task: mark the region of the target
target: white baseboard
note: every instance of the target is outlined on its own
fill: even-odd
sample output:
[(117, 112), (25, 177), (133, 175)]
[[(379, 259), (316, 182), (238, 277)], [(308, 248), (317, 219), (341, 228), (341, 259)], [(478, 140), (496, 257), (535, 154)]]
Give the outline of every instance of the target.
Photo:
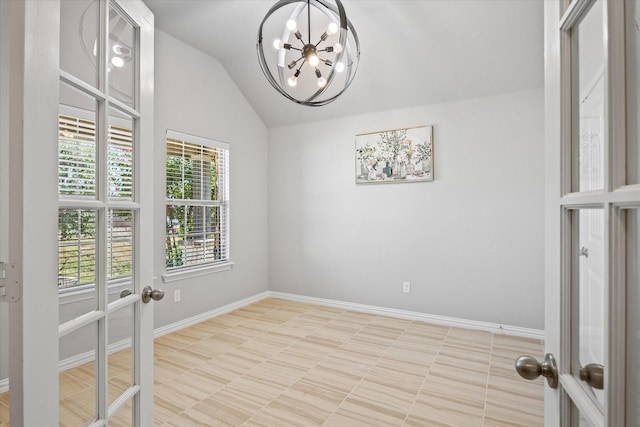
[[(456, 318), (382, 307), (292, 294), (288, 293), (270, 291), (266, 291), (255, 295), (226, 305), (210, 311), (158, 328), (154, 330), (154, 338), (174, 332), (246, 306), (269, 297), (298, 302), (325, 306), (399, 318), (422, 321), (435, 324), (478, 330), (488, 331), (493, 333), (539, 339), (544, 340), (544, 330), (539, 330)], [(64, 371), (92, 361), (94, 352), (88, 352), (68, 358), (60, 362), (60, 371)], [(129, 340), (124, 340), (109, 346), (109, 354), (129, 348), (131, 344)], [(9, 390), (9, 379), (1, 379), (0, 384), (0, 394)]]
[(442, 316), (396, 309), (327, 299), (270, 291), (269, 297), (293, 301), (320, 305), (343, 309), (406, 319), (422, 321), (435, 324), (458, 327), (468, 329), (488, 331), (493, 333), (538, 339), (544, 340), (544, 331), (542, 330), (485, 322)]
[(154, 339), (169, 333), (174, 332), (199, 323), (217, 316), (228, 313), (251, 304), (257, 302), (270, 296), (270, 291), (266, 291), (252, 296), (203, 313), (191, 317), (156, 329), (154, 331)]
[(266, 291), (250, 297), (186, 319), (159, 328), (154, 331), (154, 338), (192, 326), (201, 322), (246, 306), (269, 297), (274, 298), (299, 302), (326, 306), (399, 318), (422, 321), (442, 325), (493, 332), (494, 333), (538, 339), (544, 340), (544, 331), (540, 330), (507, 325), (442, 316), (404, 310), (340, 301), (272, 291)]

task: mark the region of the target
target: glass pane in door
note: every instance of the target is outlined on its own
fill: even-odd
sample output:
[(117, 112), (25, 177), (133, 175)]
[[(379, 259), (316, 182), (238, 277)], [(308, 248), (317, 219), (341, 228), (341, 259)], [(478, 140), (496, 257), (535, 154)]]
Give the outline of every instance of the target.
[(130, 399), (109, 421), (109, 427), (129, 427), (134, 425), (133, 420), (133, 404)]
[(108, 405), (113, 404), (116, 399), (133, 385), (133, 355), (131, 346), (133, 338), (133, 317), (134, 313), (133, 306), (130, 305), (111, 314), (109, 320), (110, 324), (109, 333), (109, 354), (108, 358), (109, 380), (109, 396)]
[(127, 18), (117, 9), (111, 5), (109, 9), (109, 62), (108, 66), (109, 74), (109, 83), (110, 95), (116, 99), (131, 107), (135, 107), (135, 101), (134, 97), (135, 89), (135, 80), (137, 61), (136, 30)]
[(99, 52), (98, 53), (99, 2), (94, 0), (62, 0), (60, 6), (60, 69), (82, 80), (92, 86), (97, 87), (97, 69), (96, 64)]
[(9, 425), (9, 392), (0, 393), (0, 425)]
[(60, 426), (85, 426), (97, 416), (96, 377), (97, 331), (97, 324), (94, 322), (64, 336), (60, 340), (59, 354), (62, 370), (59, 375), (59, 397), (60, 401), (59, 410)]
[(584, 413), (583, 414), (575, 403), (575, 402), (571, 401), (570, 406), (570, 420), (567, 426), (576, 427), (593, 427), (602, 426), (601, 422), (594, 424), (586, 417)]
[(130, 210), (109, 210), (108, 217), (107, 252), (107, 275), (110, 285), (121, 285), (122, 289), (127, 289), (133, 292), (132, 280), (133, 258), (133, 238), (134, 234), (133, 225), (133, 212)]
[(108, 167), (109, 189), (109, 197), (122, 200), (131, 200), (133, 197), (133, 156), (134, 152), (133, 139), (134, 120), (129, 116), (113, 108), (109, 109), (108, 140), (108, 153), (109, 163)]
[(77, 197), (96, 198), (96, 160), (97, 156), (96, 143), (96, 112), (97, 104), (95, 99), (63, 83), (60, 87), (58, 150), (58, 189), (60, 198), (71, 197)]
[[(97, 277), (96, 236), (97, 212), (93, 210), (81, 209), (60, 209), (58, 216), (58, 288), (60, 297), (59, 312), (59, 323), (61, 324), (87, 312), (97, 309), (97, 294), (96, 281)], [(83, 294), (81, 298), (76, 298), (72, 301), (65, 296), (80, 289)]]
[[(578, 255), (577, 271), (578, 279), (578, 355), (579, 369), (593, 363), (603, 365), (605, 350), (605, 308), (606, 294), (604, 276), (604, 213), (602, 209), (581, 209), (578, 214), (579, 218), (578, 245), (577, 251)], [(590, 389), (591, 394), (600, 404), (604, 404), (604, 395), (602, 390)]]
[(627, 283), (627, 370), (628, 374), (627, 393), (627, 412), (628, 416), (627, 425), (636, 427), (640, 426), (640, 312), (638, 308), (640, 304), (640, 211), (636, 209), (629, 209), (626, 214), (626, 229), (627, 245), (626, 249)]
[(577, 54), (577, 83), (574, 89), (574, 103), (578, 108), (578, 123), (574, 128), (578, 134), (574, 137), (574, 141), (577, 145), (578, 157), (577, 167), (578, 191), (588, 191), (602, 189), (604, 181), (604, 92), (605, 87), (604, 76), (603, 0), (599, 0), (592, 7), (577, 28), (577, 53), (574, 49), (574, 58)]
[(627, 184), (640, 184), (640, 1), (636, 0), (627, 0), (625, 3), (625, 12), (626, 52), (626, 71), (627, 75), (626, 82), (627, 86), (626, 90), (627, 98), (627, 173)]

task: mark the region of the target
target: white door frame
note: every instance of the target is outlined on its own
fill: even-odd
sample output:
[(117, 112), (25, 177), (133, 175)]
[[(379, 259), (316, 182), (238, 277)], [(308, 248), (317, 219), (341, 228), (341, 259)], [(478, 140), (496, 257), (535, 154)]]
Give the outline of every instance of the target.
[(16, 263), (22, 288), (20, 301), (9, 303), (10, 335), (9, 339), (10, 357), (9, 366), (11, 426), (45, 426), (58, 419), (58, 326), (57, 287), (50, 284), (57, 283), (57, 160), (57, 145), (58, 123), (57, 119), (59, 84), (58, 68), (59, 60), (59, 38), (51, 35), (59, 33), (59, 2), (27, 1), (10, 1), (10, 56), (9, 183), (9, 239), (8, 262)]
[[(557, 355), (561, 353), (561, 345), (560, 328), (549, 327), (560, 324), (560, 303), (561, 299), (560, 272), (560, 215), (558, 209), (558, 199), (560, 195), (561, 176), (560, 159), (561, 136), (560, 127), (561, 110), (559, 100), (561, 92), (560, 80), (561, 70), (559, 58), (560, 52), (560, 8), (557, 1), (544, 3), (545, 60), (544, 64), (545, 86), (545, 200), (545, 352)], [(545, 425), (550, 426), (566, 425), (566, 418), (561, 418), (561, 414), (567, 413), (560, 408), (567, 404), (561, 388), (553, 389), (545, 386)]]
[[(9, 42), (10, 6), (9, 2), (0, 2), (0, 261), (8, 259), (8, 211), (9, 167), (9, 81)], [(0, 302), (0, 377), (5, 381), (0, 381), (0, 390), (6, 389), (8, 382), (8, 305)]]

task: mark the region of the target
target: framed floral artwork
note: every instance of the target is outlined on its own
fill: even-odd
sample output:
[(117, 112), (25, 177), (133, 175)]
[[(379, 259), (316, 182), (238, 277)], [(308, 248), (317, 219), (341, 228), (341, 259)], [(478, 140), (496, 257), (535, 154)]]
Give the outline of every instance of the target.
[(355, 154), (356, 159), (355, 172), (357, 184), (382, 183), (399, 183), (433, 181), (433, 131), (432, 126), (418, 127), (392, 130), (356, 135)]

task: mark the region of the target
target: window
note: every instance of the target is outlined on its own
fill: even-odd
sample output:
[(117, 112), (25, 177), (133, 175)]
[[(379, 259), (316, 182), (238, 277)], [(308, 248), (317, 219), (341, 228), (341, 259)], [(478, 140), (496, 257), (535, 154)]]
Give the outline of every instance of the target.
[(205, 267), (228, 265), (229, 261), (229, 168), (229, 144), (168, 130), (166, 144), (166, 272)]
[[(58, 174), (60, 207), (58, 214), (58, 290), (63, 291), (82, 289), (93, 286), (97, 279), (97, 261), (96, 252), (99, 209), (78, 207), (97, 199), (97, 181), (95, 112), (61, 104), (59, 117)], [(114, 112), (110, 116), (107, 130), (108, 182), (108, 195), (109, 199), (132, 200), (132, 177), (133, 167), (131, 123)], [(107, 253), (106, 278), (110, 283), (130, 280), (133, 264), (133, 211), (124, 209), (108, 209), (106, 213), (107, 239)]]

